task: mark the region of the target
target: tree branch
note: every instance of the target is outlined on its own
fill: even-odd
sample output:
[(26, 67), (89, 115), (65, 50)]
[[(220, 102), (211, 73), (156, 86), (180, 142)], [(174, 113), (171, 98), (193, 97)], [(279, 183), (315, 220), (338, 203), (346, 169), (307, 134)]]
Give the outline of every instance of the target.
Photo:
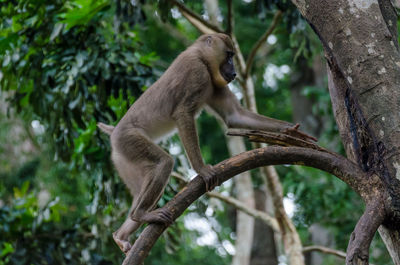
[(333, 155), (337, 155), (335, 153), (328, 150), (314, 143), (297, 138), (287, 134), (278, 133), (263, 131), (256, 130), (238, 129), (229, 129), (227, 134), (231, 136), (238, 136), (247, 137), (250, 141), (258, 143), (266, 143), (272, 145), (287, 146), (293, 146), (309, 148), (324, 152), (327, 152)]
[(176, 0), (170, 0), (171, 3), (176, 6), (185, 18), (195, 27), (201, 32), (204, 34), (217, 33), (223, 33), (224, 31), (217, 26), (205, 20), (199, 15), (194, 12), (188, 8), (183, 4), (180, 2)]
[(355, 228), (350, 238), (349, 243), (347, 250), (346, 265), (369, 265), (369, 248), (372, 240), (378, 228), (382, 223), (385, 217), (384, 203), (382, 199), (377, 199), (377, 200), (366, 205), (365, 211), (357, 223)]
[[(270, 146), (245, 152), (224, 161), (214, 166), (217, 174), (218, 183), (220, 184), (238, 174), (242, 172), (262, 166), (284, 164), (299, 164), (314, 167), (330, 173), (338, 177), (344, 181), (357, 192), (360, 190), (359, 185), (363, 185), (365, 181), (364, 174), (355, 164), (343, 157), (329, 153), (307, 148), (297, 147), (288, 147)], [(140, 265), (146, 257), (158, 238), (168, 226), (157, 224), (149, 224), (141, 234), (129, 252), (123, 264), (128, 265)], [(165, 206), (172, 214), (174, 220), (180, 216), (193, 202), (206, 192), (205, 188), (205, 184), (201, 177), (197, 176), (170, 201)]]
[(255, 56), (259, 48), (264, 44), (267, 39), (272, 33), (278, 23), (278, 22), (282, 15), (282, 11), (278, 10), (275, 14), (273, 19), (272, 22), (267, 30), (254, 45), (252, 49), (246, 62), (246, 66), (245, 77), (249, 75)]
[(249, 207), (240, 201), (234, 198), (229, 196), (225, 196), (217, 192), (207, 192), (206, 195), (212, 197), (219, 199), (233, 206), (239, 210), (255, 218), (259, 219), (264, 222), (271, 227), (274, 231), (279, 233), (280, 231), (278, 222), (275, 218), (264, 212)]
[(156, 14), (149, 5), (144, 5), (144, 10), (146, 11), (147, 15), (151, 15), (158, 26), (161, 27), (176, 39), (183, 43), (187, 47), (191, 45), (192, 41), (187, 38), (187, 36), (186, 36), (175, 27), (169, 23), (168, 22), (164, 22), (160, 19), (159, 15)]
[(322, 246), (319, 246), (316, 245), (312, 246), (308, 246), (303, 248), (302, 252), (305, 253), (313, 251), (317, 251), (328, 254), (331, 254), (344, 259), (346, 258), (346, 254), (345, 252), (333, 249)]

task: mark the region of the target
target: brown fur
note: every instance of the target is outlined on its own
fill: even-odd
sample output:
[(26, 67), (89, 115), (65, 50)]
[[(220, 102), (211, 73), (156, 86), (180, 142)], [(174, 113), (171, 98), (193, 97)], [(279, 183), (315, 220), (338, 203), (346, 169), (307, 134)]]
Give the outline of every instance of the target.
[[(124, 252), (130, 250), (129, 235), (145, 222), (155, 222), (168, 224), (173, 221), (171, 213), (164, 209), (153, 210), (162, 195), (173, 167), (173, 160), (167, 153), (156, 144), (161, 138), (177, 129), (189, 159), (194, 169), (205, 180), (207, 191), (215, 187), (215, 172), (212, 166), (204, 164), (200, 151), (195, 123), (195, 116), (206, 105), (215, 111), (229, 127), (256, 129), (271, 131), (289, 131), (292, 125), (288, 123), (255, 114), (242, 108), (237, 100), (226, 85), (234, 78), (235, 74), (232, 59), (233, 45), (231, 39), (227, 35), (221, 34), (202, 35), (193, 45), (179, 55), (158, 81), (153, 84), (131, 107), (115, 128), (100, 123), (99, 128), (111, 135), (112, 159), (119, 174), (134, 198), (129, 216), (121, 227), (113, 234), (116, 242)], [(294, 134), (300, 137), (305, 137), (302, 133), (295, 130)]]

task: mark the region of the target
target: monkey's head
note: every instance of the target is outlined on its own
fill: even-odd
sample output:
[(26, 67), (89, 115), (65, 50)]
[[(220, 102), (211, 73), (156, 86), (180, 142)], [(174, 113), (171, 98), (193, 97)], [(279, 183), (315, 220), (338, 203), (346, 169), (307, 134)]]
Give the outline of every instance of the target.
[(229, 36), (225, 34), (219, 33), (214, 34), (209, 34), (201, 36), (198, 41), (200, 42), (203, 47), (203, 56), (207, 63), (213, 79), (215, 85), (220, 86), (224, 86), (236, 78), (236, 73), (233, 61), (234, 51), (233, 47), (233, 43)]

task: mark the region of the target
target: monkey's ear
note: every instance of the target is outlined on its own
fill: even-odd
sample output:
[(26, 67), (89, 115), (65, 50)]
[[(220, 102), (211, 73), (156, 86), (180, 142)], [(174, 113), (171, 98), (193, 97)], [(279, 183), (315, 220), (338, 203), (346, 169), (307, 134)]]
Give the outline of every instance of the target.
[(209, 46), (211, 46), (212, 42), (212, 37), (210, 36), (209, 35), (206, 39), (206, 44)]

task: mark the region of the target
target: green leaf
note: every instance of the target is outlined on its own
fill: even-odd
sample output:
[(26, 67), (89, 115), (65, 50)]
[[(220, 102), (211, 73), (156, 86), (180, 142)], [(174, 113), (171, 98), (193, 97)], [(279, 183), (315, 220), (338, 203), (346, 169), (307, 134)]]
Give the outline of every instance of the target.
[(7, 254), (12, 253), (16, 250), (13, 247), (11, 243), (5, 242), (3, 244), (3, 249), (1, 250), (0, 257), (1, 258), (5, 257)]
[(28, 182), (30, 181), (25, 181), (20, 189), (18, 187), (14, 187), (14, 197), (17, 198), (21, 198), (25, 196), (26, 195), (29, 188), (30, 183)]
[(56, 23), (54, 27), (53, 26), (53, 30), (50, 37), (50, 41), (53, 41), (60, 33), (64, 26), (62, 23)]
[(3, 54), (5, 51), (10, 49), (12, 44), (16, 43), (18, 39), (18, 34), (16, 33), (12, 34), (8, 35), (10, 36), (4, 37), (0, 37), (0, 54)]
[(71, 3), (72, 7), (67, 13), (60, 14), (59, 17), (64, 18), (59, 22), (66, 24), (66, 30), (78, 25), (84, 25), (88, 24), (91, 19), (98, 13), (105, 8), (109, 6), (108, 1), (104, 0), (96, 1), (98, 0), (85, 1), (87, 0), (77, 0)]

